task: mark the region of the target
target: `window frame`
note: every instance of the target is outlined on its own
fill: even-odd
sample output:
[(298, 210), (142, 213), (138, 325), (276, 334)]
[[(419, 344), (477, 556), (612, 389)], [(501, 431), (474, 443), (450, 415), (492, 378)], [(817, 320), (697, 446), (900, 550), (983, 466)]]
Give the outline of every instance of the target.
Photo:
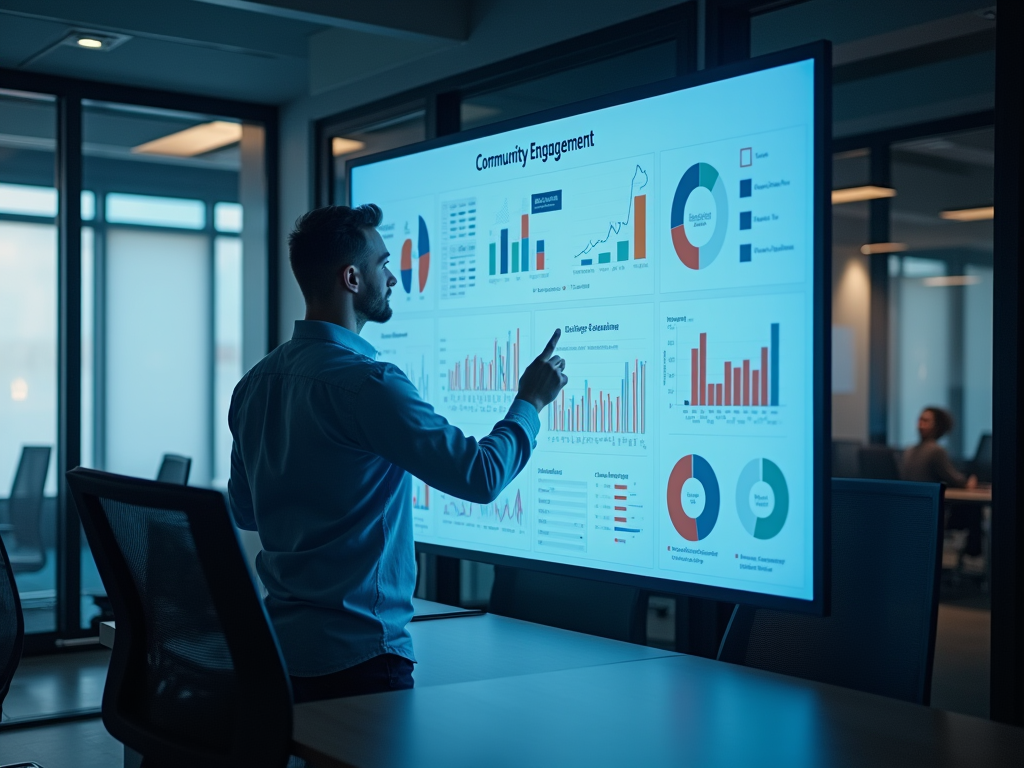
[[(34, 655), (84, 647), (98, 647), (99, 638), (88, 629), (81, 629), (81, 529), (78, 514), (60, 477), (81, 461), (81, 354), (82, 226), (102, 226), (100, 210), (91, 222), (81, 219), (83, 101), (109, 102), (192, 113), (215, 114), (262, 126), (265, 132), (264, 159), (266, 189), (267, 285), (266, 304), (268, 351), (278, 344), (279, 282), (278, 278), (279, 142), (279, 109), (274, 106), (155, 89), (135, 87), (0, 68), (0, 89), (52, 96), (56, 103), (55, 187), (61, 200), (56, 220), (58, 235), (58, 295), (57, 435), (56, 444), (57, 464), (56, 631), (26, 635), (24, 655)], [(43, 217), (3, 217), (37, 222), (47, 220)]]

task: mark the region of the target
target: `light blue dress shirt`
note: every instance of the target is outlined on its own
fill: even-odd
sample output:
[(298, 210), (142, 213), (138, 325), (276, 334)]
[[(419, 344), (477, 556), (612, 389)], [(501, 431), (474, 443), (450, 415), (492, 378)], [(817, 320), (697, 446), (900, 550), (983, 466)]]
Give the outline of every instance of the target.
[(292, 339), (270, 353), (244, 376), (234, 390), (228, 417), (233, 441), (229, 487), (230, 506), (237, 526), (258, 531), (263, 548), (255, 564), (268, 593), (266, 603), (291, 675), (307, 677), (334, 673), (385, 653), (396, 654), (415, 661), (407, 625), (413, 616), (412, 599), (416, 578), (409, 472), (437, 490), (477, 503), (489, 503), (524, 468), (535, 445), (540, 422), (534, 406), (517, 399), (489, 435), (479, 440), (464, 435), (423, 401), (408, 378), (395, 365), (376, 361), (376, 351), (369, 342), (336, 324), (298, 320)]

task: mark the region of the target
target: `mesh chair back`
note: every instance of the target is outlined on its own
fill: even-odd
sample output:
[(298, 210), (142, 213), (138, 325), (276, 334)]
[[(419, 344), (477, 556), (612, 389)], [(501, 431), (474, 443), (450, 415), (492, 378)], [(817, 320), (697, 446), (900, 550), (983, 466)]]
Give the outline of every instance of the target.
[(831, 612), (826, 618), (737, 606), (718, 655), (721, 660), (924, 704), (929, 703), (937, 617), (941, 546), (942, 485), (936, 484), (833, 479), (831, 507)]
[(627, 586), (496, 565), (495, 576), (488, 609), (490, 613), (583, 633), (629, 642), (644, 643), (646, 639), (646, 592)]
[(17, 586), (14, 579), (14, 574), (2, 538), (0, 538), (0, 712), (4, 700), (9, 690), (10, 683), (21, 657), (24, 638), (24, 621)]
[(256, 768), (286, 765), (292, 730), (291, 691), (278, 644), (247, 567), (221, 493), (80, 469), (67, 473), (67, 480), (114, 611), (117, 631), (103, 702), (103, 720), (110, 734), (143, 755), (147, 765), (212, 765)]
[(861, 447), (858, 451), (858, 458), (860, 477), (882, 480), (900, 480), (899, 468), (894, 451), (890, 447), (879, 445), (868, 445)]
[(179, 455), (171, 454), (165, 454), (162, 459), (161, 465), (158, 471), (156, 481), (181, 485), (187, 485), (190, 472), (191, 458)]
[(45, 551), (43, 547), (41, 528), (42, 507), (46, 480), (50, 461), (51, 446), (24, 446), (14, 480), (8, 504), (10, 521), (13, 527), (14, 539), (20, 552), (36, 551), (41, 561), (39, 567), (45, 563)]

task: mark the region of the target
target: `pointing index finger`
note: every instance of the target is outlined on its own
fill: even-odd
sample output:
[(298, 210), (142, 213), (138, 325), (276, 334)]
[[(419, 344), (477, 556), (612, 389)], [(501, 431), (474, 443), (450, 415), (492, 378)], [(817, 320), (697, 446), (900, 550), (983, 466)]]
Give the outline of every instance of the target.
[(539, 357), (542, 360), (548, 360), (554, 352), (560, 337), (561, 329), (556, 329)]

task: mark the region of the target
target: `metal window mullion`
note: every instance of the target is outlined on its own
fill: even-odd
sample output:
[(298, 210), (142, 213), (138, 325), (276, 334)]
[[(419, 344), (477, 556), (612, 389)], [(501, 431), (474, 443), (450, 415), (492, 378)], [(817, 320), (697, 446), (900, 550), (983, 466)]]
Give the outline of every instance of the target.
[(57, 631), (59, 639), (80, 635), (80, 519), (66, 488), (64, 473), (80, 464), (81, 452), (81, 277), (82, 103), (78, 95), (62, 95), (57, 102), (56, 186), (59, 201), (58, 222), (58, 353), (57, 520)]

